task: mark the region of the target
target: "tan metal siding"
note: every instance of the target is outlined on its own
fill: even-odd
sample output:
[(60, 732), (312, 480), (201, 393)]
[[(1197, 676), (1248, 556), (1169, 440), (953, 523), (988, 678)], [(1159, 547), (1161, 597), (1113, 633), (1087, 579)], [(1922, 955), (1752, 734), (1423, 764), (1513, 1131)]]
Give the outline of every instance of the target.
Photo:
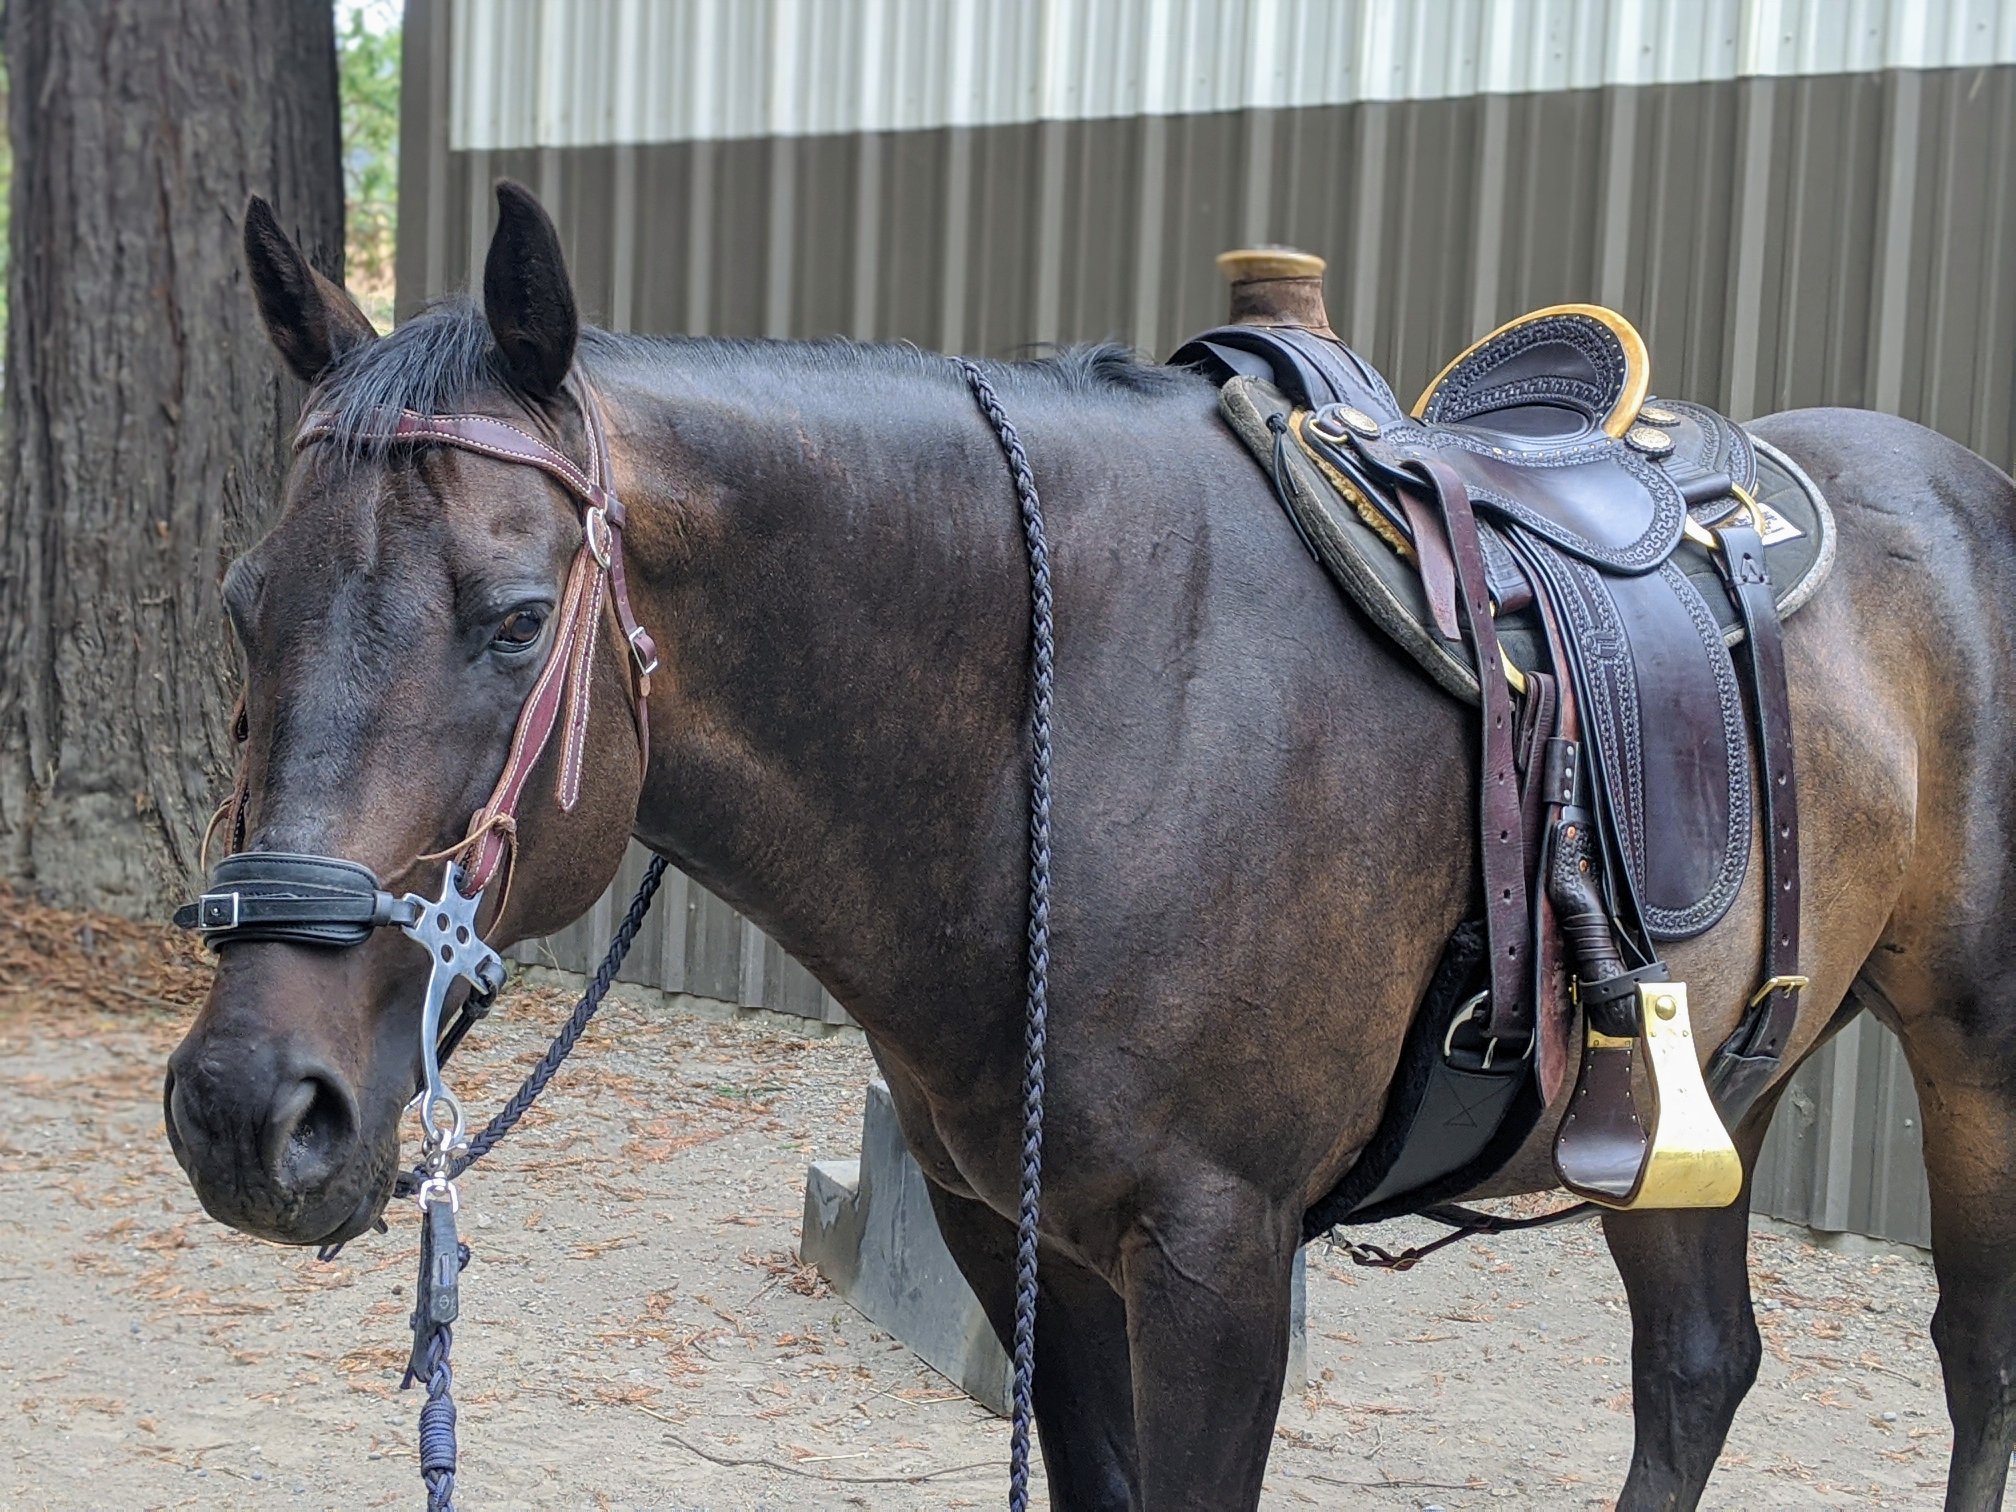
[(1923, 1167), (1919, 1108), (1909, 1071), (1894, 1037), (1865, 1015), (1796, 1072), (1781, 1101), (1753, 1178), (1753, 1210), (1828, 1231), (1853, 1233), (1920, 1246), (1930, 1246), (1929, 1193)]
[[(910, 339), (928, 347), (1011, 355), (1041, 343), (1119, 336), (1156, 353), (1223, 313), (1214, 254), (1238, 243), (1275, 239), (1325, 252), (1337, 324), (1407, 392), (1477, 333), (1524, 308), (1590, 298), (1622, 308), (1648, 335), (1658, 388), (1749, 415), (1821, 402), (1873, 406), (1925, 420), (2009, 468), (2016, 441), (2016, 66), (1854, 73), (1429, 98), (890, 131), (458, 151), (449, 146), (449, 84), (460, 5), (410, 0), (400, 259), (401, 306), (479, 278), (495, 175), (525, 179), (557, 213), (587, 311), (609, 325), (645, 331)], [(1786, 1100), (1757, 1180), (1760, 1211), (1923, 1244), (1927, 1211), (1910, 1082), (1892, 1037), (1864, 1022), (1802, 1070)], [(2016, 57), (2016, 4), (1985, 0), (1933, 7), (1906, 0), (1811, 0), (1725, 5), (1716, 0), (1707, 29), (1734, 24), (1733, 57), (1830, 65), (1860, 57), (1938, 58), (1960, 44)], [(839, 1021), (839, 1010), (759, 933), (697, 886), (676, 878), (627, 975), (664, 987)], [(1590, 69), (1617, 46), (1713, 48), (1658, 3), (1611, 8), (1594, 43), (1588, 6), (1544, 5), (1540, 32)], [(614, 916), (608, 903), (545, 947), (561, 965), (592, 970)], [(1202, 5), (1157, 45), (1197, 50), (1148, 60), (1156, 68), (1215, 68)], [(1350, 42), (1403, 71), (1420, 36), (1402, 31)], [(508, 70), (486, 84), (504, 111), (524, 79)], [(875, 77), (890, 81), (936, 52), (904, 52)], [(710, 45), (689, 25), (677, 47)], [(1481, 77), (1475, 58), (1447, 77)]]

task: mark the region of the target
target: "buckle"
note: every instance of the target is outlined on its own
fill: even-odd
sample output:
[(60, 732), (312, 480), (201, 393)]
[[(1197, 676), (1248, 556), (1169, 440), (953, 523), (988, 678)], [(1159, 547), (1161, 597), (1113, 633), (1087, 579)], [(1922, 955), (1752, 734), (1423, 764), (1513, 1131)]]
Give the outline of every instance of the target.
[(641, 624), (636, 624), (628, 633), (626, 638), (630, 644), (640, 675), (647, 677), (659, 670), (660, 662), (655, 645)]
[[(207, 893), (200, 896), (197, 923), (198, 932), (206, 934), (228, 932), (239, 928), (241, 895), (235, 891), (225, 893)], [(227, 902), (229, 906), (228, 917), (222, 909)]]
[(1772, 977), (1765, 981), (1748, 1001), (1746, 1008), (1753, 1009), (1761, 1004), (1776, 991), (1785, 990), (1796, 993), (1810, 985), (1810, 977), (1802, 975), (1781, 975)]
[(601, 506), (594, 506), (584, 512), (584, 532), (588, 548), (600, 566), (607, 570), (611, 563), (612, 533), (606, 511)]
[[(1452, 1017), (1444, 1037), (1443, 1056), (1445, 1062), (1462, 1071), (1486, 1072), (1493, 1071), (1501, 1041), (1497, 1036), (1487, 1037), (1482, 1049), (1481, 1058), (1474, 1066), (1464, 1064), (1457, 1059), (1459, 1053), (1454, 1043), (1458, 1030), (1466, 1023), (1483, 1018), (1489, 997), (1488, 990), (1476, 992)], [(1533, 1052), (1536, 1035), (1528, 1038), (1518, 1055), (1509, 1063), (1515, 1066), (1526, 1061)], [(1466, 1047), (1461, 1053), (1467, 1058), (1478, 1054), (1474, 1048)]]

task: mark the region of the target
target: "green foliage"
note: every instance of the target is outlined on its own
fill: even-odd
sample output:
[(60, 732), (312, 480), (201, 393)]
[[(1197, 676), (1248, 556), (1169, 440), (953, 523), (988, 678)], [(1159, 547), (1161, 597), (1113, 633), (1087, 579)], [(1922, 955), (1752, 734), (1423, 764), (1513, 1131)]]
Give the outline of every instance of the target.
[(347, 2), (337, 9), (343, 167), (346, 203), (346, 283), (369, 316), (383, 327), (392, 321), (396, 235), (401, 29), (397, 12), (390, 5)]

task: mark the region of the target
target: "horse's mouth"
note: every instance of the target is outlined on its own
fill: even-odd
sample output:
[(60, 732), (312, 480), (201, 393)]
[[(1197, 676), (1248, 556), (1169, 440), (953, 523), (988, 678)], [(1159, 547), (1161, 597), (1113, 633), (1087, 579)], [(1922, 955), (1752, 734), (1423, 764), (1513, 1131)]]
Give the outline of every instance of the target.
[(369, 1186), (353, 1211), (341, 1224), (319, 1239), (283, 1242), (306, 1244), (321, 1248), (339, 1245), (373, 1230), (383, 1228), (383, 1215), (389, 1206), (395, 1190), (395, 1182), (389, 1178)]
[(164, 1120), (168, 1145), (207, 1213), (223, 1225), (267, 1242), (296, 1247), (326, 1247), (338, 1245), (379, 1227), (396, 1190), (397, 1147), (374, 1163), (375, 1167), (358, 1188), (358, 1195), (337, 1222), (315, 1221), (341, 1198), (271, 1201), (271, 1195), (251, 1189), (233, 1173), (206, 1171), (197, 1151), (189, 1146), (171, 1115)]

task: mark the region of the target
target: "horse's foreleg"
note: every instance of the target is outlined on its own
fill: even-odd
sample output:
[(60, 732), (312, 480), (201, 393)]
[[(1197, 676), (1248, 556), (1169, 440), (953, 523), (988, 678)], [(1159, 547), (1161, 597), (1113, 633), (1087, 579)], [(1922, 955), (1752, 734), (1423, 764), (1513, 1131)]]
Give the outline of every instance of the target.
[[(1052, 1506), (1062, 1512), (1124, 1512), (1138, 1506), (1133, 1401), (1124, 1303), (1104, 1278), (1045, 1248), (1040, 1254), (1034, 1404)], [(927, 1181), (942, 1237), (983, 1306), (1004, 1348), (1012, 1349), (1015, 1227), (978, 1201), (951, 1194)]]
[(1752, 1311), (1747, 1265), (1749, 1198), (1747, 1186), (1735, 1204), (1723, 1209), (1610, 1213), (1603, 1218), (1606, 1238), (1625, 1286), (1631, 1311), (1634, 1447), (1628, 1478), (1617, 1505), (1620, 1512), (1695, 1507), (1740, 1403), (1754, 1381), (1761, 1358), (1761, 1342)]
[(1124, 1248), (1122, 1263), (1135, 1386), (1135, 1414), (1143, 1506), (1151, 1512), (1240, 1512), (1257, 1506), (1283, 1385), (1289, 1344), (1292, 1273), (1300, 1211), (1274, 1210), (1254, 1195), (1199, 1180), (1193, 1204), (1142, 1221)]

